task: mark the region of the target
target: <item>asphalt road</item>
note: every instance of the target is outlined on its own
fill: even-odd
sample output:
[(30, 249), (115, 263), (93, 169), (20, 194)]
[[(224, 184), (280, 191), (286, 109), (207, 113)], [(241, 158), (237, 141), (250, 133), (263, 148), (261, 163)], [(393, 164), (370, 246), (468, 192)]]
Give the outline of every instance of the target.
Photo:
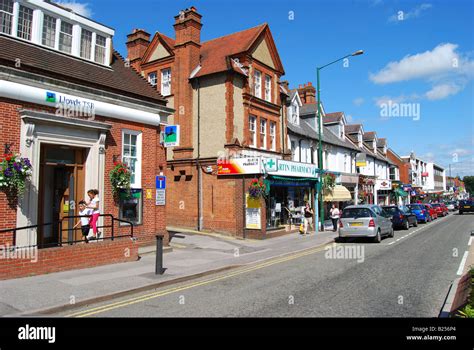
[(330, 257), (327, 247), (268, 262), (159, 289), (64, 312), (57, 316), (95, 317), (276, 317), (437, 317), (441, 308), (451, 283), (456, 277), (464, 253), (468, 248), (470, 233), (474, 228), (474, 214), (461, 215), (451, 215), (406, 231), (402, 230), (396, 231), (394, 238), (386, 238), (379, 244), (359, 240), (333, 244)]

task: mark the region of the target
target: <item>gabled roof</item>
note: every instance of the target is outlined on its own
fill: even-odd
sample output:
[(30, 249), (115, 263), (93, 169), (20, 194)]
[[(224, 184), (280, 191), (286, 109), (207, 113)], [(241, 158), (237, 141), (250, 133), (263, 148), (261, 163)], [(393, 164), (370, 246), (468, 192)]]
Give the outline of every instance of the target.
[(342, 112), (335, 112), (331, 113), (327, 113), (324, 117), (323, 120), (324, 124), (328, 124), (339, 123), (344, 117), (344, 113)]
[(360, 124), (347, 124), (344, 129), (346, 134), (355, 134), (359, 132), (359, 130), (362, 130), (362, 125)]
[(111, 66), (107, 67), (80, 59), (60, 52), (7, 36), (0, 35), (0, 64), (14, 68), (17, 60), (21, 60), (21, 70), (26, 71), (85, 86), (102, 89), (115, 93), (153, 102), (165, 106), (167, 101), (146, 80), (130, 67), (126, 67), (125, 61), (117, 51), (113, 53)]
[(380, 138), (378, 139), (377, 140), (377, 147), (383, 147), (387, 145), (387, 143), (386, 138)]
[(175, 40), (169, 37), (162, 33), (158, 32), (156, 32), (141, 59), (142, 62), (146, 62), (152, 54), (156, 47), (158, 43), (161, 43), (164, 47), (169, 53), (170, 55), (174, 55), (174, 46)]
[(363, 135), (363, 140), (366, 141), (371, 141), (375, 139), (376, 139), (376, 133), (374, 132), (365, 132)]

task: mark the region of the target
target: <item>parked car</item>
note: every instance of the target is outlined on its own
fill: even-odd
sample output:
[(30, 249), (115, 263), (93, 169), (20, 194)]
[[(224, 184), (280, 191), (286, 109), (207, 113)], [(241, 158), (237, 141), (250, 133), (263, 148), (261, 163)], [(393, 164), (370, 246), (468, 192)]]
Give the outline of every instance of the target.
[(407, 206), (411, 211), (411, 212), (415, 214), (418, 222), (421, 222), (426, 223), (430, 221), (431, 221), (431, 217), (429, 213), (429, 212), (424, 205), (425, 204), (408, 204)]
[(447, 207), (448, 211), (454, 211), (456, 210), (455, 206), (455, 202), (453, 201), (449, 201), (445, 203), (446, 207)]
[[(444, 205), (444, 207), (439, 203), (433, 203), (432, 205), (435, 210), (436, 210), (438, 217), (442, 216), (443, 217), (447, 215), (447, 208)], [(446, 208), (446, 210), (444, 209)]]
[(464, 200), (460, 200), (459, 203), (459, 214), (461, 214), (461, 215), (465, 212), (474, 212), (474, 199), (472, 198), (470, 199)]
[(407, 206), (382, 206), (383, 210), (391, 214), (392, 216), (392, 223), (394, 228), (402, 228), (408, 230), (412, 226), (418, 226), (418, 222), (416, 214), (411, 211)]
[(379, 205), (352, 205), (345, 208), (344, 209), (339, 220), (339, 238), (341, 242), (348, 237), (371, 237), (374, 241), (378, 243), (381, 241), (382, 237), (386, 235), (390, 237), (394, 237), (394, 231), (391, 219), (392, 219), (392, 214), (387, 213)]
[(436, 210), (431, 204), (425, 203), (423, 205), (427, 210), (429, 214), (430, 220), (431, 221), (438, 218), (438, 215)]

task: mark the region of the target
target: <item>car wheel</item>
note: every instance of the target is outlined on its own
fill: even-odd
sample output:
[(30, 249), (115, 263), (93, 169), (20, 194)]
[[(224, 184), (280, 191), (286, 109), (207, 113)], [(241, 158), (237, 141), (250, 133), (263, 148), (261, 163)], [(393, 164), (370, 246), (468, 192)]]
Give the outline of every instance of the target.
[(394, 237), (394, 228), (392, 227), (389, 234), (389, 237), (392, 238)]
[(459, 211), (459, 215), (463, 215), (463, 212), (461, 211)]
[(404, 222), (404, 224), (403, 229), (405, 230), (409, 230), (410, 226), (408, 219)]
[(343, 243), (347, 240), (346, 239), (345, 237), (338, 237), (338, 243)]
[(418, 223), (417, 218), (414, 223), (414, 227), (418, 227)]
[(375, 243), (380, 243), (381, 241), (381, 237), (380, 228), (377, 232), (377, 233), (373, 240), (374, 240)]

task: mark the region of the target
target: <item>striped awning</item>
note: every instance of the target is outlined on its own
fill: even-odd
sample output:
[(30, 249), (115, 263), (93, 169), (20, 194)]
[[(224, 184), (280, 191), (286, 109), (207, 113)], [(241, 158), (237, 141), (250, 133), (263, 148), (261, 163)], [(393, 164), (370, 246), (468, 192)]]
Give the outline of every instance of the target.
[(330, 202), (335, 201), (333, 202), (342, 201), (349, 201), (353, 199), (349, 190), (345, 187), (341, 185), (335, 185), (331, 192), (328, 191), (328, 192), (324, 194), (323, 199), (326, 202)]

